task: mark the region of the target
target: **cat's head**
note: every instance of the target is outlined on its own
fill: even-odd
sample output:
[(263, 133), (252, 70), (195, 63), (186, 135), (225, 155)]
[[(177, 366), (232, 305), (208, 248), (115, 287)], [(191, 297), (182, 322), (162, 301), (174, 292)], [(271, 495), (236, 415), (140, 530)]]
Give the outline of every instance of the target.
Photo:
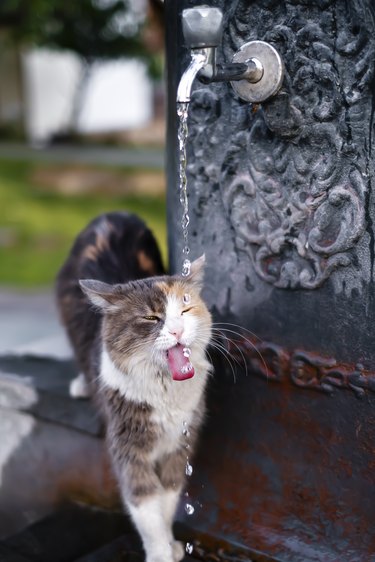
[(200, 295), (203, 283), (205, 260), (203, 256), (191, 264), (190, 276), (167, 276), (148, 278), (129, 282), (125, 284), (111, 285), (93, 280), (80, 280), (81, 287), (95, 307), (99, 308), (103, 314), (103, 329), (102, 333), (105, 347), (116, 367), (123, 371), (135, 370), (145, 365), (156, 366), (158, 371), (171, 374), (174, 379), (179, 380), (192, 377), (194, 373), (194, 361), (203, 357), (211, 335), (211, 319), (210, 314)]

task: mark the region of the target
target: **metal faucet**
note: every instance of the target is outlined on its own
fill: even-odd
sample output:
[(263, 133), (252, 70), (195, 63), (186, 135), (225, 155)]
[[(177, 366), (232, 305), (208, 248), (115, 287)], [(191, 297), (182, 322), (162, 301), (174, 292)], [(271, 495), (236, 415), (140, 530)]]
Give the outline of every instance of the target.
[(221, 42), (223, 30), (223, 14), (219, 8), (204, 6), (182, 10), (182, 27), (186, 46), (191, 50), (191, 61), (189, 66), (183, 74), (180, 81), (177, 94), (177, 102), (186, 103), (190, 101), (192, 85), (196, 77), (205, 84), (213, 82), (229, 81), (236, 92), (242, 99), (255, 103), (259, 103), (276, 94), (281, 86), (284, 74), (284, 67), (280, 56), (274, 47), (264, 41), (252, 41), (244, 44), (234, 56), (232, 62), (222, 65), (216, 64), (216, 48)]

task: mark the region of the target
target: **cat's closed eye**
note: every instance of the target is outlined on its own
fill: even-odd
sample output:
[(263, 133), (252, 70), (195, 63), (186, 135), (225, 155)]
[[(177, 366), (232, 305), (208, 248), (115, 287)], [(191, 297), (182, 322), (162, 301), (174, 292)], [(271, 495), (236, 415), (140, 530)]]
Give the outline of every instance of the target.
[(192, 310), (194, 307), (189, 307), (189, 308), (182, 310), (181, 315), (182, 315)]
[(158, 322), (162, 319), (161, 318), (155, 315), (147, 315), (142, 318), (149, 321)]

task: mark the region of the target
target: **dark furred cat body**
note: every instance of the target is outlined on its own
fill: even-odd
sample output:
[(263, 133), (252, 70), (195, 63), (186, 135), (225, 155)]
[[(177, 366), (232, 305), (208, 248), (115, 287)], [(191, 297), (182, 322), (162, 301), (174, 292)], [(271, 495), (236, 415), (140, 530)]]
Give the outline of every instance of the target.
[(100, 334), (102, 314), (90, 305), (79, 284), (79, 279), (95, 279), (111, 284), (125, 283), (132, 280), (165, 274), (158, 246), (151, 232), (137, 216), (119, 212), (113, 212), (97, 217), (78, 236), (67, 260), (58, 275), (56, 287), (58, 308), (74, 351), (77, 364), (81, 372), (85, 374), (91, 384), (97, 376), (96, 367), (93, 368), (93, 342)]
[(191, 276), (185, 277), (164, 275), (160, 254), (153, 236), (140, 219), (125, 213), (113, 213), (96, 218), (78, 237), (57, 281), (57, 296), (59, 308), (82, 373), (71, 387), (72, 394), (78, 396), (86, 394), (88, 382), (103, 415), (108, 446), (124, 503), (142, 538), (148, 562), (177, 562), (183, 558), (183, 549), (172, 537), (172, 523), (177, 503), (184, 483), (188, 450), (191, 456), (204, 413), (204, 392), (210, 368), (205, 353), (211, 334), (211, 317), (200, 297), (203, 275), (203, 257), (193, 262)]

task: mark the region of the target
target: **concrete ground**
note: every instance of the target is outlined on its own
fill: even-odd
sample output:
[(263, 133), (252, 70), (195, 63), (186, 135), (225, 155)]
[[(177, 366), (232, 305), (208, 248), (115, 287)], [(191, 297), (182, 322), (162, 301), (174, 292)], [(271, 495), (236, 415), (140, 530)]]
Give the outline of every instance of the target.
[(54, 300), (53, 291), (49, 289), (35, 292), (20, 292), (8, 289), (0, 289), (0, 355), (9, 354), (45, 356), (60, 359), (67, 359), (72, 355), (62, 327), (60, 324)]

